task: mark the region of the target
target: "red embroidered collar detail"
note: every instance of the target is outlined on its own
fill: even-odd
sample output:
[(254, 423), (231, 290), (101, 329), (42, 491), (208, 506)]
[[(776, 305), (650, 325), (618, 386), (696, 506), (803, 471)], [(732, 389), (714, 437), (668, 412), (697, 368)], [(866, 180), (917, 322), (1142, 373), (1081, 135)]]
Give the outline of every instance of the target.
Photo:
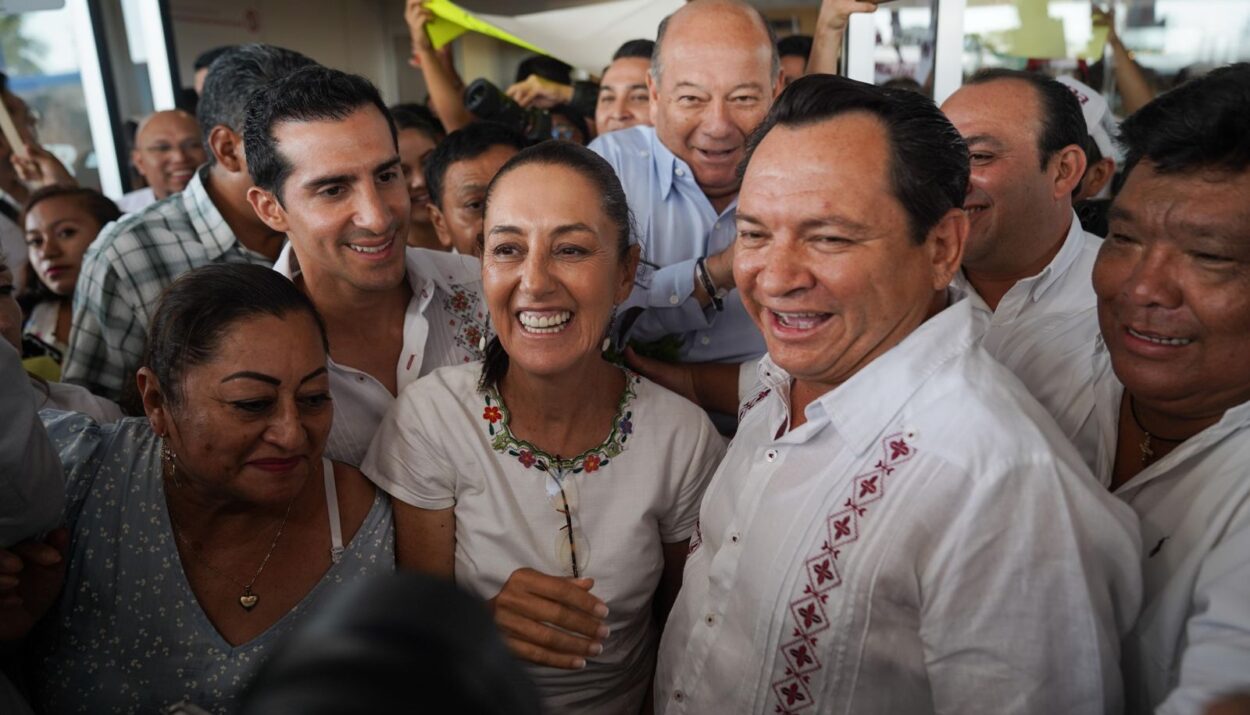
[(813, 677), (823, 666), (818, 658), (818, 636), (830, 626), (825, 608), (830, 592), (843, 584), (839, 566), (844, 560), (848, 549), (858, 540), (863, 520), (869, 511), (868, 507), (883, 498), (887, 481), (898, 465), (911, 459), (916, 453), (915, 447), (908, 443), (902, 432), (885, 438), (882, 442), (882, 457), (869, 472), (855, 477), (851, 484), (850, 493), (839, 509), (826, 518), (826, 537), (805, 563), (806, 582), (798, 598), (790, 603), (787, 623), (791, 628), (789, 634), (793, 639), (782, 644), (779, 648), (785, 666), (780, 678), (772, 683), (772, 689), (776, 702), (772, 712), (781, 715), (797, 713), (815, 705), (811, 684)]

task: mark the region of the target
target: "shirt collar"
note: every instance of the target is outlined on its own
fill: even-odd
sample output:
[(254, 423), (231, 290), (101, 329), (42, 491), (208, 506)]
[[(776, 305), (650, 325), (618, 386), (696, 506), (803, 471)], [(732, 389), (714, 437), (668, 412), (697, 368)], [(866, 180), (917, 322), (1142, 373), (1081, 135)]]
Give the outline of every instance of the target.
[[(405, 251), (406, 277), (422, 313), (433, 296), (435, 286), (450, 294), (454, 286), (467, 285), (480, 279), (480, 264), (476, 258), (456, 254), (442, 253), (419, 248), (407, 247)], [(272, 269), (292, 282), (301, 272), (291, 241), (287, 239)]]
[[(950, 293), (951, 305), (922, 324), (900, 343), (875, 359), (848, 380), (811, 403), (806, 410), (808, 421), (828, 420), (846, 440), (849, 447), (857, 454), (862, 454), (873, 447), (881, 434), (921, 386), (952, 359), (975, 347), (975, 334), (971, 303), (959, 293)], [(788, 389), (791, 377), (766, 355), (761, 361), (758, 370), (760, 382), (767, 388), (778, 390)]]
[(216, 259), (225, 253), (232, 247), (239, 244), (231, 228), (208, 194), (205, 183), (209, 175), (210, 166), (206, 165), (197, 170), (181, 194), (183, 206), (194, 228), (196, 236), (205, 247), (210, 260)]
[(1071, 221), (1070, 226), (1060, 250), (1042, 272), (1027, 281), (1031, 281), (1030, 299), (1035, 302), (1041, 300), (1047, 291), (1063, 278), (1081, 254), (1088, 239), (1074, 210), (1071, 213)]
[(685, 161), (677, 157), (659, 138), (654, 127), (647, 127), (647, 131), (652, 159), (656, 168), (659, 181), (659, 190), (662, 198), (667, 199), (675, 183), (679, 181), (687, 181), (694, 184), (693, 172)]

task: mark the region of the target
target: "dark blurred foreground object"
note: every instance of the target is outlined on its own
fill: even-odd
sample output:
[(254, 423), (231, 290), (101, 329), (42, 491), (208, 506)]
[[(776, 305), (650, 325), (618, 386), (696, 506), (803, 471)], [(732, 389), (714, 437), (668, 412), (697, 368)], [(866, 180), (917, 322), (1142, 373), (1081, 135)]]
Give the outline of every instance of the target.
[(524, 715), (540, 713), (538, 695), (524, 672), (505, 647), (484, 606), (449, 583), (411, 572), (398, 572), (363, 581), (344, 592), (281, 644), (243, 696), (242, 715), (305, 715), (394, 712), (454, 712), (464, 715)]
[(464, 93), (464, 103), (469, 112), (479, 119), (508, 125), (521, 132), (530, 143), (538, 143), (552, 138), (552, 121), (549, 112), (535, 107), (523, 108), (496, 86), (484, 78), (479, 78), (470, 83)]

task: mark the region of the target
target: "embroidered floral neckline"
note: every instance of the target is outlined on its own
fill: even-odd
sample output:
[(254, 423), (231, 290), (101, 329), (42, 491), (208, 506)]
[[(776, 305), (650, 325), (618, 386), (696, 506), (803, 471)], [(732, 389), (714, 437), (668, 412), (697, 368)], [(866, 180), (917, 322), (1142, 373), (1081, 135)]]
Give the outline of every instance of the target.
[(619, 402), (610, 433), (603, 443), (574, 457), (559, 460), (528, 442), (515, 437), (509, 427), (510, 415), (495, 387), (489, 387), (482, 393), (485, 401), (482, 418), (488, 422), (488, 431), (492, 438), (492, 449), (515, 458), (527, 469), (534, 468), (543, 472), (554, 470), (567, 474), (592, 473), (606, 466), (624, 451), (633, 431), (631, 403), (635, 396), (640, 377), (631, 371), (624, 370), (626, 378), (625, 388)]

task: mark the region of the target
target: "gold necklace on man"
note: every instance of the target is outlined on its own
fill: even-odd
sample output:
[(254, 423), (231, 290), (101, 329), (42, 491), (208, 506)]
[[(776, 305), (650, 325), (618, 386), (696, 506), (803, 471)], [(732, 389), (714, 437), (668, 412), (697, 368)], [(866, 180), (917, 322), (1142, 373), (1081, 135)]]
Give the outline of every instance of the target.
[(1141, 454), (1141, 463), (1144, 468), (1153, 460), (1155, 453), (1152, 442), (1157, 442), (1174, 445), (1184, 442), (1184, 438), (1180, 439), (1167, 438), (1153, 433), (1146, 429), (1137, 414), (1134, 399), (1130, 394), (1129, 399), (1129, 410), (1134, 423), (1144, 436), (1138, 447)]

